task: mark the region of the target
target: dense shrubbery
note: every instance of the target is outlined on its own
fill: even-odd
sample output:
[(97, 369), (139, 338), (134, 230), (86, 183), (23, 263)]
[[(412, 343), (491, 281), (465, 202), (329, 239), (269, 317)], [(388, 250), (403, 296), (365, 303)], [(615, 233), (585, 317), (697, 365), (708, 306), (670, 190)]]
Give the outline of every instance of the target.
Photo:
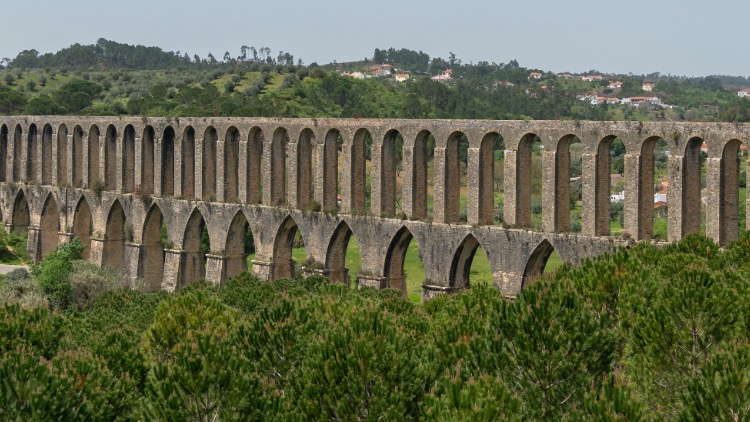
[[(267, 283), (243, 274), (220, 289), (201, 282), (173, 294), (99, 289), (85, 300), (58, 300), (66, 289), (44, 287), (49, 302), (30, 306), (6, 305), (0, 309), (0, 418), (59, 420), (370, 420), (563, 420), (745, 420), (750, 406), (750, 300), (750, 234), (722, 250), (700, 235), (660, 249), (646, 244), (609, 253), (576, 267), (566, 267), (530, 286), (513, 302), (507, 301), (492, 287), (477, 286), (460, 295), (440, 297), (417, 306), (393, 291), (351, 290), (316, 277)], [(60, 248), (34, 271), (40, 285), (48, 275), (66, 272), (68, 281), (82, 277), (74, 246)]]

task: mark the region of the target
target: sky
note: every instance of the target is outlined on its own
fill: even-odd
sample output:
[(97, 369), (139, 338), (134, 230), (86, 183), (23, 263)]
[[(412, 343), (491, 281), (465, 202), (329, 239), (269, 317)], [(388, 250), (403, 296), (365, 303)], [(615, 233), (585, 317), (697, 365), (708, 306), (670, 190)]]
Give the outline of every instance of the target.
[(750, 76), (750, 54), (746, 44), (750, 38), (750, 0), (632, 0), (628, 1), (474, 0), (372, 0), (368, 1), (320, 0), (267, 0), (262, 2), (254, 0), (130, 0), (114, 2), (110, 0), (28, 0), (9, 2), (1, 7), (0, 57), (14, 58), (21, 50), (35, 49), (42, 53), (55, 52), (74, 43), (93, 44), (100, 38), (131, 44), (140, 44), (205, 57), (210, 52), (220, 60), (228, 50), (233, 57), (240, 55), (240, 46), (270, 47), (275, 57), (279, 51), (288, 52), (308, 64), (352, 61), (372, 57), (375, 48), (406, 48), (445, 58), (452, 52), (465, 63), (482, 61), (506, 63), (514, 59), (525, 67), (558, 72), (584, 72), (594, 69), (602, 72), (645, 74), (654, 73), (694, 76), (719, 74)]

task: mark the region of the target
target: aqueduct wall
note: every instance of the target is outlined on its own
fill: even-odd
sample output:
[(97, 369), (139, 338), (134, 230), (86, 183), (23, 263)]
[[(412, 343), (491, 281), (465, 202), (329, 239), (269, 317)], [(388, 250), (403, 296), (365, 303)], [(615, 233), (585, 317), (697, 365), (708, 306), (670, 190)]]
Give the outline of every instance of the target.
[[(650, 240), (653, 234), (653, 148), (658, 139), (666, 140), (669, 150), (669, 241), (674, 241), (701, 229), (701, 202), (706, 208), (705, 232), (722, 245), (738, 236), (739, 193), (740, 146), (747, 142), (750, 126), (720, 123), (655, 123), (621, 122), (219, 118), (130, 118), (126, 117), (0, 116), (0, 215), (8, 230), (28, 232), (30, 252), (37, 260), (61, 242), (78, 236), (87, 246), (85, 254), (92, 262), (125, 270), (131, 278), (148, 280), (152, 289), (174, 289), (203, 277), (216, 283), (247, 269), (244, 252), (244, 233), (251, 229), (257, 251), (252, 271), (266, 280), (292, 276), (295, 271), (291, 255), (294, 233), (299, 229), (305, 241), (309, 264), (338, 281), (345, 277), (344, 255), (351, 234), (358, 238), (362, 253), (361, 285), (404, 288), (403, 260), (410, 241), (417, 241), (425, 266), (424, 296), (467, 287), (473, 254), (480, 245), (489, 258), (495, 283), (507, 297), (518, 294), (523, 285), (539, 275), (553, 247), (565, 261), (576, 262), (628, 242), (625, 238), (609, 236), (610, 145), (616, 137), (625, 143), (625, 230), (629, 239)], [(582, 142), (582, 233), (569, 233), (570, 144), (575, 138)], [(539, 137), (542, 143), (543, 231), (531, 231), (531, 142)], [(494, 149), (498, 135), (504, 141), (504, 226), (494, 225)], [(459, 141), (468, 141), (466, 221), (461, 221)], [(427, 139), (434, 140), (434, 176), (427, 177)], [(701, 144), (708, 144), (704, 194), (701, 190)], [(200, 250), (204, 226), (210, 239), (211, 251)], [(429, 217), (428, 184), (433, 195), (432, 212)], [(162, 244), (161, 227), (166, 226), (168, 245)], [(403, 139), (400, 164), (395, 145)]]

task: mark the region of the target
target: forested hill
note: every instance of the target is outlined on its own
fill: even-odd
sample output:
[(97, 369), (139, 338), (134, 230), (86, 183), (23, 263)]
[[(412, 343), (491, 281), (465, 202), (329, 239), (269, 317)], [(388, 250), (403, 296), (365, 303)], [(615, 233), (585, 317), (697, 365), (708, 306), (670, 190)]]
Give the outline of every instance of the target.
[(516, 61), (465, 63), (452, 52), (447, 59), (408, 49), (375, 49), (371, 57), (355, 62), (306, 65), (288, 52), (244, 45), (234, 54), (227, 51), (218, 59), (211, 52), (204, 57), (194, 54), (165, 51), (158, 47), (135, 46), (102, 39), (91, 45), (76, 44), (55, 53), (40, 54), (37, 50), (24, 50), (14, 57), (0, 60), (0, 114), (75, 114), (90, 115), (311, 117), (529, 119), (712, 121), (750, 121), (750, 100), (738, 97), (738, 90), (750, 85), (746, 76), (713, 76), (690, 78), (654, 73), (647, 75), (616, 75), (591, 70), (583, 74), (557, 73), (524, 67)]

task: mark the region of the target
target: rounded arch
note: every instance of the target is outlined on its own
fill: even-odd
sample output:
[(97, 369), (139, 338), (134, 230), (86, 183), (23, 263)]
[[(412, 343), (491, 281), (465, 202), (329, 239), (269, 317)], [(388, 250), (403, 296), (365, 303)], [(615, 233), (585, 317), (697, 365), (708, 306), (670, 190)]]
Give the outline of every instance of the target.
[(277, 206), (287, 203), (287, 191), (286, 186), (287, 174), (286, 163), (287, 145), (289, 141), (289, 136), (286, 128), (280, 127), (275, 130), (271, 144), (270, 171), (271, 178), (270, 195), (271, 205)]
[(30, 216), (29, 205), (23, 190), (19, 188), (14, 201), (11, 219), (12, 227), (12, 232), (26, 236), (28, 233), (28, 228), (30, 224)]
[(325, 210), (338, 210), (338, 198), (337, 198), (339, 182), (338, 181), (338, 160), (339, 142), (342, 138), (340, 131), (337, 129), (332, 129), (327, 132), (324, 141), (322, 163), (318, 163), (319, 168), (322, 165), (321, 171), (323, 175), (323, 185), (321, 206)]
[(126, 237), (125, 233), (126, 217), (124, 210), (119, 200), (115, 200), (111, 206), (107, 217), (103, 248), (102, 265), (117, 271), (123, 269)]
[(183, 240), (183, 249), (185, 252), (185, 258), (184, 273), (177, 287), (183, 287), (199, 280), (205, 279), (206, 273), (206, 254), (210, 252), (203, 244), (204, 238), (204, 234), (208, 229), (204, 218), (199, 209), (195, 208), (192, 212), (188, 220), (184, 231)]
[(670, 230), (669, 241), (675, 241), (687, 235), (701, 231), (703, 211), (701, 190), (702, 186), (702, 154), (701, 147), (704, 141), (701, 137), (693, 137), (688, 140), (685, 146), (682, 168), (681, 195), (681, 209), (676, 210), (681, 221), (680, 236)]
[(316, 141), (314, 132), (310, 129), (306, 128), (300, 134), (297, 145), (296, 170), (296, 195), (297, 207), (300, 209), (307, 209), (312, 203), (314, 189), (313, 188), (313, 145)]
[(11, 161), (11, 157), (9, 157), (9, 150), (8, 146), (9, 140), (9, 131), (7, 125), (3, 124), (0, 127), (0, 182), (5, 182), (7, 175), (7, 163)]
[(406, 226), (402, 226), (390, 242), (386, 255), (383, 273), (387, 281), (387, 287), (402, 291), (405, 295), (407, 293), (406, 284), (406, 279), (407, 275), (404, 270), (404, 263), (409, 246), (413, 238), (412, 234)]
[(82, 258), (87, 261), (90, 257), (92, 226), (93, 223), (92, 218), (91, 209), (85, 196), (82, 196), (79, 200), (76, 206), (73, 218), (73, 225), (72, 229), (74, 237), (80, 240), (84, 247), (82, 254)]
[(531, 254), (528, 260), (524, 270), (521, 287), (521, 291), (526, 286), (540, 278), (543, 275), (547, 262), (555, 249), (547, 239), (545, 239), (540, 242)]
[(20, 182), (22, 178), (24, 173), (22, 170), (23, 130), (21, 125), (17, 124), (14, 129), (13, 142), (13, 157), (12, 162), (13, 170), (13, 182)]
[(469, 233), (462, 241), (453, 256), (449, 276), (449, 286), (453, 288), (466, 288), (470, 287), (470, 275), (473, 262), (477, 251), (482, 247), (473, 235)]
[(329, 242), (326, 254), (326, 260), (325, 267), (328, 272), (328, 276), (331, 281), (335, 283), (342, 283), (348, 285), (350, 281), (349, 276), (349, 270), (346, 266), (346, 255), (350, 240), (353, 236), (353, 232), (349, 226), (345, 221), (341, 221), (334, 231)]
[(229, 202), (236, 202), (239, 198), (239, 154), (240, 132), (236, 127), (232, 126), (227, 129), (224, 140), (224, 185), (223, 189), (224, 201)]
[(57, 136), (57, 172), (56, 177), (58, 183), (68, 183), (68, 177), (69, 173), (68, 168), (68, 150), (69, 146), (68, 137), (68, 130), (66, 124), (61, 124), (58, 129)]
[(248, 135), (246, 158), (246, 171), (245, 175), (246, 179), (246, 202), (255, 204), (261, 203), (263, 186), (261, 169), (264, 143), (264, 132), (258, 127), (252, 127)]
[(162, 242), (162, 227), (164, 223), (163, 215), (158, 205), (154, 203), (151, 207), (146, 216), (143, 227), (140, 254), (140, 263), (138, 271), (138, 276), (142, 279), (149, 290), (156, 291), (160, 289), (162, 285), (164, 273), (164, 264), (165, 254)]
[(42, 185), (52, 185), (53, 168), (52, 164), (53, 160), (53, 127), (49, 124), (45, 124), (43, 128), (42, 135), (41, 162), (41, 181)]
[[(417, 135), (414, 141), (412, 155), (412, 160), (409, 166), (411, 175), (406, 179), (411, 181), (411, 185), (405, 185), (406, 193), (404, 196), (408, 199), (405, 203), (407, 215), (411, 218), (418, 219), (423, 219), (427, 217), (428, 211), (428, 174), (429, 144), (434, 145), (434, 137), (430, 131), (426, 130), (422, 130)], [(411, 202), (411, 210), (407, 209)]]
[(60, 216), (58, 206), (53, 194), (49, 193), (45, 201), (42, 210), (40, 220), (40, 235), (38, 252), (36, 259), (39, 260), (54, 250), (57, 246), (59, 240), (60, 224)]
[(274, 241), (272, 262), (274, 262), (273, 280), (285, 278), (294, 278), (296, 275), (295, 268), (296, 264), (292, 257), (292, 249), (294, 245), (294, 240), (298, 230), (298, 225), (292, 216), (288, 215), (282, 222), (277, 231)]
[(132, 125), (128, 125), (124, 128), (122, 143), (123, 141), (122, 168), (122, 189), (123, 193), (132, 193), (135, 189), (135, 152), (136, 148), (135, 144), (136, 140), (136, 133), (134, 128)]
[(215, 200), (216, 190), (217, 155), (217, 150), (218, 134), (216, 130), (213, 126), (209, 126), (205, 131), (202, 143), (202, 186), (201, 199), (205, 201), (210, 201)]
[(118, 134), (115, 125), (110, 125), (106, 128), (104, 143), (104, 160), (103, 173), (105, 178), (104, 183), (107, 190), (115, 190), (117, 182), (116, 180), (117, 170), (117, 138)]
[[(504, 142), (502, 136), (496, 132), (491, 132), (484, 135), (481, 140), (479, 147), (479, 155), (478, 160), (469, 160), (468, 165), (470, 166), (477, 165), (476, 173), (477, 181), (477, 212), (476, 219), (479, 224), (493, 224), (494, 220), (495, 202), (495, 148), (504, 149)], [(471, 172), (469, 177), (473, 177), (475, 173)]]
[[(567, 232), (571, 230), (571, 178), (577, 177), (580, 184), (580, 173), (574, 175), (571, 157), (571, 144), (581, 142), (574, 134), (566, 134), (558, 140), (554, 157), (554, 173), (553, 177), (554, 185), (545, 184), (543, 188), (543, 194), (547, 197), (554, 198), (553, 202), (546, 202), (554, 207), (551, 211), (552, 215), (545, 219), (545, 231), (554, 232)], [(580, 162), (580, 157), (574, 161)], [(580, 166), (575, 167), (580, 171)]]
[[(461, 195), (460, 193), (462, 185), (462, 169), (461, 165), (466, 158), (463, 153), (467, 150), (464, 146), (468, 147), (468, 141), (466, 136), (463, 132), (455, 131), (447, 138), (444, 159), (444, 175), (441, 177), (438, 172), (435, 179), (444, 183), (444, 187), (442, 197), (435, 201), (437, 206), (442, 201), (443, 222), (455, 222), (461, 220), (462, 215)], [(441, 169), (436, 169), (437, 172)]]
[(349, 192), (350, 198), (343, 198), (348, 203), (351, 213), (362, 213), (366, 211), (368, 202), (366, 185), (367, 177), (366, 171), (367, 167), (367, 144), (372, 144), (372, 137), (370, 131), (362, 127), (355, 133), (350, 146), (349, 171)]
[(399, 190), (397, 186), (398, 180), (398, 170), (400, 166), (402, 157), (403, 138), (399, 130), (391, 129), (384, 135), (382, 144), (380, 148), (380, 213), (386, 215), (396, 215), (398, 206), (400, 199)]
[(38, 159), (38, 149), (39, 144), (38, 137), (38, 130), (36, 124), (31, 124), (29, 127), (27, 137), (28, 140), (26, 148), (26, 180), (31, 181), (39, 181), (37, 175), (39, 166)]
[(717, 241), (722, 246), (738, 238), (739, 234), (739, 204), (740, 151), (743, 143), (737, 139), (732, 139), (724, 145), (721, 158), (719, 198), (718, 204), (712, 204), (711, 207), (718, 207), (719, 232)]
[(181, 141), (181, 158), (182, 164), (180, 168), (181, 182), (181, 195), (185, 198), (195, 198), (195, 130), (191, 125), (185, 128)]
[[(535, 196), (540, 199), (541, 183), (533, 183), (541, 181), (541, 158), (534, 159), (535, 151), (535, 146), (542, 146), (542, 141), (536, 133), (527, 133), (521, 137), (516, 153), (513, 174), (507, 174), (505, 180), (505, 204), (516, 204), (505, 209), (506, 215), (505, 219), (508, 223), (517, 227), (532, 228), (533, 214), (542, 214), (541, 200), (535, 210), (535, 201), (531, 200)], [(505, 158), (511, 160), (511, 156)]]
[[(593, 189), (587, 189), (582, 192), (584, 196), (583, 201), (584, 205), (583, 214), (583, 219), (592, 218), (590, 223), (593, 227), (593, 233), (587, 232), (597, 236), (606, 236), (610, 234), (610, 228), (611, 214), (610, 216), (611, 203), (610, 194), (612, 190), (612, 161), (613, 143), (617, 140), (617, 144), (622, 147), (622, 151), (618, 151), (618, 156), (621, 158), (625, 151), (623, 143), (614, 135), (610, 135), (602, 138), (599, 142), (596, 149), (594, 168)], [(590, 205), (593, 208), (587, 209), (586, 205)], [(593, 198), (587, 197), (593, 192)]]
[(161, 155), (160, 159), (161, 165), (160, 195), (163, 197), (174, 197), (175, 183), (174, 184), (175, 175), (175, 140), (176, 136), (174, 128), (171, 126), (167, 126), (163, 132), (161, 142)]
[(240, 275), (248, 270), (248, 264), (247, 260), (248, 254), (254, 252), (254, 244), (250, 242), (253, 238), (251, 229), (248, 220), (243, 212), (240, 210), (235, 215), (230, 223), (228, 230), (225, 248), (226, 256), (226, 261), (225, 273), (222, 278), (222, 282), (229, 278)]
[(143, 194), (149, 195), (154, 193), (155, 181), (155, 130), (151, 125), (144, 127), (141, 144), (141, 184), (140, 189)]
[(73, 130), (71, 148), (72, 148), (71, 155), (72, 163), (71, 161), (72, 183), (74, 188), (83, 188), (83, 167), (84, 163), (83, 159), (84, 141), (84, 133), (83, 129), (80, 125), (76, 125)]
[(89, 130), (87, 146), (88, 157), (87, 178), (88, 176), (87, 182), (89, 187), (93, 186), (94, 181), (101, 181), (100, 164), (100, 131), (97, 125), (92, 125)]

